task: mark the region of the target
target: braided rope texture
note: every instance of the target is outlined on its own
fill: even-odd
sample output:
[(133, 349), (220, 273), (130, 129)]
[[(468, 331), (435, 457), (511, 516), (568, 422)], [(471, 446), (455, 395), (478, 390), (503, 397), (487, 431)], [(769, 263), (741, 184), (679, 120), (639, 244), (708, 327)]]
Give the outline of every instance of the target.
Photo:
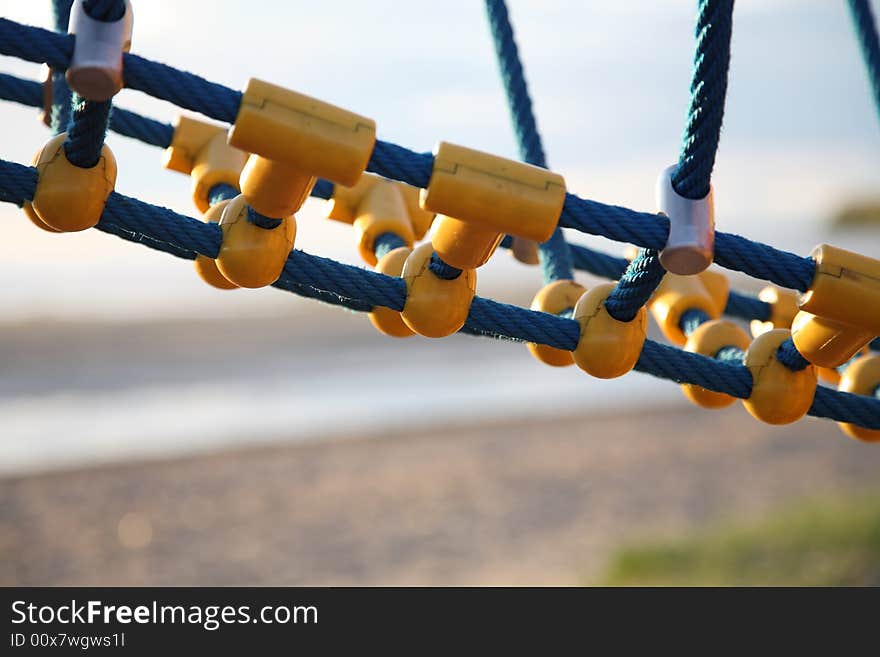
[(875, 18), (873, 14), (869, 0), (847, 0), (856, 33), (868, 74), (870, 84), (878, 114), (880, 114), (880, 38), (878, 38), (878, 30)]
[[(532, 104), (505, 0), (486, 0), (485, 5), (499, 68), (518, 145), (521, 159), (532, 165), (547, 168), (546, 157), (534, 114)], [(561, 279), (573, 279), (571, 254), (561, 229), (557, 227), (549, 239), (539, 246), (539, 259), (545, 283)]]
[[(226, 123), (234, 122), (241, 99), (241, 93), (186, 72), (127, 53), (124, 58), (126, 86)], [(560, 219), (560, 226), (570, 228), (647, 248), (662, 249), (669, 231), (668, 221), (665, 217), (580, 198), (568, 193)], [(805, 291), (812, 281), (815, 265), (812, 260), (735, 235), (719, 232), (716, 236), (716, 264), (781, 286)], [(45, 62), (61, 71), (67, 67), (72, 50), (72, 37), (0, 18), (0, 53), (35, 62)], [(381, 176), (423, 188), (428, 186), (433, 165), (433, 156), (429, 153), (417, 153), (398, 145), (378, 140), (366, 169)]]
[(627, 322), (631, 321), (635, 318), (639, 311), (649, 300), (666, 273), (660, 262), (658, 251), (651, 249), (642, 249), (627, 267), (611, 294), (606, 299), (604, 305), (609, 314), (618, 321)]
[(672, 185), (676, 192), (689, 199), (702, 199), (709, 193), (711, 176), (719, 143), (727, 89), (734, 0), (699, 0), (696, 33), (697, 43), (691, 87), (691, 97), (678, 166), (672, 177)]
[[(358, 310), (369, 310), (376, 305), (401, 311), (405, 302), (406, 288), (403, 280), (294, 250), (288, 259), (276, 287)], [(221, 229), (217, 226), (113, 192), (108, 200), (99, 229), (182, 258), (193, 259), (197, 253), (215, 259), (220, 249)], [(576, 349), (580, 328), (576, 321), (475, 296), (465, 327), (466, 332), (506, 339), (539, 343), (567, 350)], [(711, 390), (747, 399), (751, 390), (751, 376), (747, 368), (718, 361), (647, 340), (635, 369), (680, 383), (692, 383)], [(810, 414), (839, 421), (853, 422), (872, 429), (880, 429), (880, 400), (819, 387)], [(34, 168), (0, 160), (0, 200), (20, 205), (31, 199), (36, 186), (37, 172)]]

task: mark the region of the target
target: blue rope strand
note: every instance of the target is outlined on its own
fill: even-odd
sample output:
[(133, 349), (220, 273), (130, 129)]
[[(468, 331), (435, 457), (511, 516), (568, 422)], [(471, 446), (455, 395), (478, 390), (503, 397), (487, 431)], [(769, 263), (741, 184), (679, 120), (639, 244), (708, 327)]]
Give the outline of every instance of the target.
[(239, 190), (234, 186), (224, 183), (220, 183), (210, 188), (207, 196), (209, 204), (212, 206), (223, 201), (232, 199), (239, 195)]
[(702, 199), (709, 193), (711, 175), (720, 138), (727, 87), (732, 27), (733, 0), (699, 0), (696, 33), (697, 43), (691, 87), (691, 97), (678, 166), (672, 177), (672, 184), (676, 192), (689, 199)]
[(642, 249), (627, 267), (614, 289), (607, 298), (604, 305), (609, 314), (618, 321), (628, 322), (634, 319), (640, 310), (648, 301), (662, 280), (666, 272), (660, 263), (658, 251), (654, 250)]
[[(524, 73), (505, 0), (486, 0), (485, 5), (496, 53), (499, 69), (507, 97), (509, 110), (516, 135), (521, 159), (532, 165), (547, 168), (547, 163)], [(539, 245), (539, 258), (545, 283), (561, 279), (573, 279), (572, 259), (562, 231), (557, 227), (548, 241)]]
[[(219, 226), (204, 222), (115, 193), (110, 195), (98, 228), (183, 258), (194, 258), (197, 253), (216, 259), (222, 235)], [(294, 250), (285, 264), (279, 287), (308, 288), (311, 297), (339, 300), (339, 304), (358, 308), (382, 306), (401, 311), (407, 294), (403, 279), (387, 276)], [(579, 326), (576, 321), (476, 297), (466, 324), (467, 331), (508, 339), (540, 343), (572, 351), (578, 343)], [(693, 383), (707, 389), (746, 399), (751, 392), (751, 375), (746, 368), (723, 363), (702, 356), (649, 341), (645, 345), (635, 369), (679, 382)], [(809, 413), (839, 421), (854, 422), (868, 428), (880, 428), (880, 400), (821, 388)], [(33, 197), (37, 175), (36, 169), (0, 160), (0, 198), (20, 205)]]
[[(241, 99), (241, 93), (189, 73), (127, 53), (124, 57), (126, 86), (226, 123), (234, 122)], [(579, 198), (572, 194), (567, 194), (559, 225), (648, 248), (663, 249), (669, 230), (668, 220), (661, 216)], [(716, 262), (720, 265), (784, 287), (806, 291), (812, 281), (815, 265), (812, 260), (731, 234), (718, 232), (716, 236)], [(0, 53), (35, 62), (45, 62), (61, 71), (68, 65), (72, 49), (72, 38), (0, 18)], [(427, 187), (434, 157), (429, 153), (416, 153), (398, 145), (379, 140), (376, 144), (367, 168), (374, 173), (418, 187)]]
[(379, 235), (374, 241), (374, 253), (377, 259), (380, 259), (389, 252), (406, 245), (405, 241), (398, 235), (390, 232), (386, 232)]
[(438, 254), (433, 252), (431, 258), (428, 268), (438, 277), (445, 280), (452, 280), (456, 279), (462, 274), (462, 270), (452, 266), (442, 260)]
[(83, 7), (86, 14), (93, 19), (103, 22), (113, 22), (123, 18), (125, 11), (125, 0), (83, 0)]
[[(52, 87), (52, 105), (50, 113), (50, 126), (53, 136), (61, 133), (67, 128), (70, 118), (72, 95), (65, 78), (63, 72), (53, 70), (51, 75)], [(53, 0), (52, 4), (54, 29), (58, 32), (67, 33), (70, 13), (73, 0)], [(42, 100), (39, 106), (42, 106)]]
[(99, 162), (110, 118), (111, 106), (111, 101), (92, 101), (75, 94), (73, 99), (74, 105), (67, 131), (67, 137), (64, 143), (64, 149), (69, 161), (76, 166), (83, 168), (91, 168)]
[(876, 108), (880, 115), (880, 38), (878, 38), (878, 29), (869, 0), (848, 0), (849, 9), (868, 74), (870, 84)]
[(684, 312), (680, 317), (679, 326), (684, 334), (684, 335), (689, 337), (699, 326), (711, 320), (710, 319), (709, 315), (700, 309), (691, 309)]
[(776, 354), (777, 360), (790, 370), (795, 371), (801, 371), (810, 365), (810, 362), (798, 351), (791, 338), (781, 344)]

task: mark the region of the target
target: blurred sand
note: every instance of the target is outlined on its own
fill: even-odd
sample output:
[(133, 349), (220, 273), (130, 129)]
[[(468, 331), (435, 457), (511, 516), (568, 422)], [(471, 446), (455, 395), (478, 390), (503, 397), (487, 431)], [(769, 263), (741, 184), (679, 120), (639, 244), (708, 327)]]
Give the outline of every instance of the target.
[(829, 421), (806, 420), (788, 427), (774, 428), (756, 423), (738, 406), (722, 411), (644, 411), (609, 417), (569, 417), (556, 422), (502, 423), (353, 440), (238, 450), (162, 462), (105, 467), (0, 480), (0, 585), (132, 585), (578, 584), (595, 574), (616, 544), (642, 534), (676, 534), (726, 518), (750, 516), (788, 500), (875, 486), (880, 468), (880, 450), (845, 439)]

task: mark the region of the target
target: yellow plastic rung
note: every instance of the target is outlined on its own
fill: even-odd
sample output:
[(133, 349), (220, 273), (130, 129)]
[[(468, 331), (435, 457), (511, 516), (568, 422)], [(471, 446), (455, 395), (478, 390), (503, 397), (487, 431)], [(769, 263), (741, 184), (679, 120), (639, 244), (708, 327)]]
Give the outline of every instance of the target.
[(282, 161), (310, 175), (325, 178), (335, 183), (352, 186), (357, 183), (368, 162), (376, 141), (376, 126), (374, 121), (330, 104), (273, 84), (253, 78), (247, 84), (236, 120), (229, 134), (229, 143), (242, 150), (261, 155), (269, 159)]
[(424, 209), (496, 230), (541, 242), (548, 240), (557, 225), (565, 199), (565, 182), (563, 176), (541, 168), (441, 141), (436, 148), (432, 175), (427, 190), (422, 190), (421, 203)]
[(165, 151), (163, 167), (189, 175), (192, 177), (193, 200), (198, 209), (203, 213), (207, 211), (210, 205), (208, 197), (211, 188), (219, 184), (226, 184), (238, 189), (240, 173), (247, 159), (247, 154), (227, 144), (225, 128), (189, 117), (180, 116), (175, 120), (173, 137), (171, 144)]

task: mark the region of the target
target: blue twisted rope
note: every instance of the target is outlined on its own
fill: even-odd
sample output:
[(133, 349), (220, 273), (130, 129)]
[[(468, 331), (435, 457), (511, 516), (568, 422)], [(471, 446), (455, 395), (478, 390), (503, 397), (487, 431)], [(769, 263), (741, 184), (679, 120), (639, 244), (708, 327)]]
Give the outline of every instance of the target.
[[(110, 129), (120, 134), (163, 148), (170, 146), (173, 135), (173, 126), (140, 115), (114, 106), (110, 119)], [(606, 279), (616, 280), (622, 277), (629, 263), (626, 259), (599, 252), (576, 244), (568, 244), (575, 268)], [(0, 73), (0, 98), (35, 107), (42, 107), (42, 91), (39, 83)], [(756, 319), (767, 322), (771, 312), (771, 305), (754, 297), (731, 290), (724, 314), (748, 320)], [(333, 182), (319, 179), (315, 185), (311, 195), (316, 198), (329, 199), (333, 193)], [(512, 239), (508, 236), (500, 243), (503, 248), (512, 248)], [(236, 196), (235, 191), (230, 198)]]
[(374, 253), (377, 259), (380, 259), (389, 252), (400, 247), (406, 246), (405, 242), (400, 236), (395, 233), (388, 232), (379, 235), (374, 241)]
[[(381, 306), (401, 311), (405, 302), (406, 288), (403, 280), (293, 250), (276, 286), (358, 310)], [(203, 222), (114, 192), (110, 195), (98, 228), (180, 257), (192, 259), (197, 253), (216, 259), (220, 247), (221, 233), (219, 226)], [(466, 332), (506, 339), (539, 343), (566, 350), (576, 349), (580, 328), (576, 321), (476, 297), (473, 302), (466, 325)], [(649, 341), (645, 345), (635, 370), (683, 383), (692, 383), (711, 390), (747, 399), (751, 390), (751, 375), (747, 369)], [(880, 429), (880, 399), (818, 388), (810, 414), (839, 421), (853, 422), (872, 429)], [(20, 205), (32, 198), (37, 178), (37, 169), (0, 160), (0, 199)]]
[[(110, 119), (111, 101), (93, 101), (76, 94), (72, 98), (73, 108), (68, 126), (64, 149), (69, 161), (76, 166), (83, 168), (91, 168), (99, 162)], [(103, 22), (111, 22), (121, 19), (126, 9), (125, 0), (84, 0), (83, 9), (91, 18)]]
[(691, 87), (691, 97), (678, 166), (672, 177), (672, 184), (676, 192), (689, 199), (702, 199), (709, 193), (710, 181), (720, 137), (727, 87), (732, 27), (733, 0), (699, 0), (696, 33), (697, 43)]
[[(72, 95), (65, 78), (63, 72), (53, 70), (51, 75), (52, 91), (52, 105), (50, 113), (50, 126), (53, 135), (58, 135), (66, 129), (70, 121)], [(52, 0), (53, 25), (56, 31), (66, 33), (68, 28), (70, 13), (73, 0)]]
[(659, 253), (652, 249), (642, 249), (627, 267), (611, 294), (607, 298), (604, 305), (609, 314), (618, 321), (628, 322), (634, 319), (642, 307), (647, 303), (666, 273), (660, 262)]
[[(127, 53), (124, 57), (126, 86), (226, 123), (234, 122), (241, 99), (241, 93), (191, 74)], [(580, 198), (568, 193), (560, 219), (560, 226), (566, 227), (647, 248), (662, 249), (669, 230), (668, 220), (660, 215), (645, 213)], [(725, 268), (743, 272), (755, 278), (767, 280), (784, 287), (806, 291), (812, 280), (816, 266), (812, 260), (731, 234), (719, 232), (716, 236), (716, 263)], [(35, 62), (44, 62), (62, 71), (68, 65), (72, 48), (72, 37), (53, 33), (36, 27), (22, 25), (0, 17), (0, 53)], [(395, 144), (378, 140), (367, 167), (370, 172), (418, 187), (426, 187), (432, 171), (433, 157), (430, 153), (417, 153)]]
[(96, 165), (100, 158), (110, 118), (111, 108), (111, 101), (92, 101), (82, 97), (78, 94), (73, 95), (73, 109), (67, 131), (67, 137), (64, 143), (64, 149), (69, 161), (76, 166), (83, 168), (90, 168)]
[(208, 201), (211, 206), (226, 200), (230, 200), (238, 196), (239, 190), (234, 186), (224, 183), (220, 183), (210, 188), (207, 195)]
[[(532, 165), (548, 168), (524, 73), (505, 0), (486, 0), (485, 5), (501, 77), (504, 85), (510, 113), (518, 144), (521, 159)], [(573, 279), (572, 258), (561, 229), (557, 227), (550, 239), (539, 245), (539, 257), (545, 284), (560, 279)]]
[(868, 74), (875, 104), (878, 114), (880, 114), (880, 40), (876, 23), (869, 0), (848, 0), (849, 9)]
[(89, 17), (102, 22), (111, 22), (116, 21), (122, 18), (125, 12), (125, 0), (83, 0), (83, 6), (84, 10)]
[(810, 365), (810, 362), (798, 351), (791, 338), (781, 344), (776, 354), (776, 359), (792, 371), (801, 371)]
[(710, 317), (703, 311), (699, 309), (691, 309), (684, 312), (680, 317), (679, 326), (685, 336), (689, 336), (701, 325), (709, 321)]

